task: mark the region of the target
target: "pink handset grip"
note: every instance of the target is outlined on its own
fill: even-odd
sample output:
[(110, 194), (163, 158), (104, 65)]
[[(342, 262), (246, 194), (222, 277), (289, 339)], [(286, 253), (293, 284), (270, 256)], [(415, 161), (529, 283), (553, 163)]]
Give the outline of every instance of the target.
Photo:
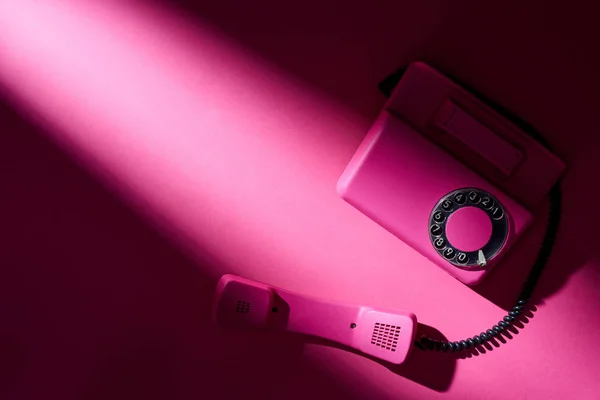
[(284, 330), (319, 337), (342, 344), (369, 355), (394, 364), (401, 364), (409, 355), (417, 328), (417, 321), (414, 314), (404, 311), (385, 310), (371, 307), (337, 304), (313, 298), (233, 275), (223, 275), (217, 286), (214, 308), (214, 318), (219, 325), (226, 328), (278, 330)]

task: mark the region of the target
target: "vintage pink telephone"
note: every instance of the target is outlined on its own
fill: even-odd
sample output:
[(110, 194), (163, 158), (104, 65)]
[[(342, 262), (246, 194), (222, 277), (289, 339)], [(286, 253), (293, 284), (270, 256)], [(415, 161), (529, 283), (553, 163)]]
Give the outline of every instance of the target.
[(214, 307), (214, 318), (220, 326), (225, 328), (274, 330), (295, 332), (323, 338), (352, 348), (366, 354), (394, 364), (400, 364), (406, 359), (412, 346), (417, 324), (415, 315), (410, 312), (380, 309), (364, 306), (356, 306), (331, 303), (232, 275), (225, 275), (218, 281)]
[[(459, 280), (470, 285), (478, 284), (532, 223), (532, 210), (549, 194), (550, 203), (547, 232), (534, 264), (514, 306), (497, 324), (482, 332), (458, 341), (440, 340), (423, 336), (417, 344), (422, 349), (449, 352), (469, 350), (489, 341), (515, 325), (526, 308), (538, 280), (551, 253), (560, 221), (561, 193), (558, 181), (565, 168), (561, 161), (532, 136), (534, 131), (524, 132), (525, 123), (504, 111), (501, 116), (489, 102), (477, 97), (425, 64), (416, 61), (405, 70), (383, 109), (340, 178), (337, 187), (341, 197)], [(411, 312), (382, 310), (361, 306), (336, 305), (226, 274), (218, 283), (214, 315), (219, 324), (226, 327), (288, 330), (326, 338), (392, 363), (402, 363), (408, 355), (416, 330), (416, 318)]]
[(478, 284), (507, 252), (533, 220), (531, 209), (539, 205), (565, 169), (563, 162), (522, 130), (455, 83), (424, 63), (416, 62), (408, 67), (376, 120), (339, 180), (337, 187), (341, 197), (459, 280), (470, 285)]

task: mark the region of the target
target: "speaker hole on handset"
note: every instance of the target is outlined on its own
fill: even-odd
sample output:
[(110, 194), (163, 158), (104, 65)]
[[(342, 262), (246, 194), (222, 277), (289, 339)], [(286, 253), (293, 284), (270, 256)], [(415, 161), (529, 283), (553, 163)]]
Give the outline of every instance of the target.
[(371, 340), (371, 344), (386, 350), (394, 351), (395, 353), (398, 343), (398, 337), (401, 330), (400, 326), (379, 323), (375, 323), (373, 331)]
[(242, 301), (243, 300), (238, 300), (236, 308), (236, 313), (244, 313), (242, 314), (249, 313), (250, 311), (250, 302)]

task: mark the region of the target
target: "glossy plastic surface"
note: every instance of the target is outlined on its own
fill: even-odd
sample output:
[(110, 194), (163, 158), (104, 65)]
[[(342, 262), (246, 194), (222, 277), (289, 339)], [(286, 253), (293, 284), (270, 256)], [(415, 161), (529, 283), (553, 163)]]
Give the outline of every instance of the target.
[[(340, 196), (459, 280), (470, 285), (478, 284), (494, 265), (498, 263), (531, 222), (532, 216), (528, 208), (537, 206), (564, 170), (564, 163), (509, 121), (451, 80), (424, 63), (417, 62), (410, 65), (338, 182), (337, 188)], [(505, 209), (509, 227), (508, 234), (501, 250), (482, 267), (457, 268), (434, 251), (428, 235), (429, 224), (427, 220), (436, 203), (448, 193), (466, 187), (482, 189), (497, 197)], [(451, 215), (448, 222), (449, 234), (457, 249), (463, 246), (465, 251), (475, 251), (489, 240), (489, 224), (474, 215), (470, 217)]]
[[(472, 285), (480, 282), (489, 270), (497, 263), (532, 220), (530, 212), (428, 139), (397, 117), (384, 110), (372, 127), (338, 182), (338, 192), (341, 197), (462, 282)], [(428, 230), (428, 219), (433, 208), (440, 199), (450, 192), (464, 187), (475, 187), (486, 191), (497, 197), (504, 207), (509, 221), (509, 231), (503, 250), (482, 268), (463, 269), (455, 267), (437, 254), (430, 242)], [(471, 224), (453, 228), (456, 230), (463, 229), (467, 235)]]
[(388, 101), (385, 108), (405, 121), (449, 153), (529, 209), (540, 204), (550, 189), (563, 173), (565, 169), (564, 163), (532, 137), (530, 132), (523, 132), (520, 128), (468, 91), (449, 78), (433, 68), (421, 62), (415, 62), (409, 66)]

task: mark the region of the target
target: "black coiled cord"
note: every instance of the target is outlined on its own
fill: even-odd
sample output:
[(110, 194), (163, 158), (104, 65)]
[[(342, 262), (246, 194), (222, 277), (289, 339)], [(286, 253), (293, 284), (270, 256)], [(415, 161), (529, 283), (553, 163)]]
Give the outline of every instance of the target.
[(549, 194), (549, 204), (548, 223), (546, 233), (542, 244), (535, 261), (520, 295), (516, 303), (504, 318), (491, 328), (472, 337), (462, 340), (453, 342), (441, 340), (435, 340), (424, 335), (415, 345), (423, 350), (428, 350), (448, 352), (458, 352), (468, 350), (477, 346), (485, 343), (500, 335), (509, 327), (513, 327), (518, 318), (524, 311), (552, 252), (557, 235), (561, 217), (562, 201), (562, 196), (560, 183), (556, 183), (551, 190)]

